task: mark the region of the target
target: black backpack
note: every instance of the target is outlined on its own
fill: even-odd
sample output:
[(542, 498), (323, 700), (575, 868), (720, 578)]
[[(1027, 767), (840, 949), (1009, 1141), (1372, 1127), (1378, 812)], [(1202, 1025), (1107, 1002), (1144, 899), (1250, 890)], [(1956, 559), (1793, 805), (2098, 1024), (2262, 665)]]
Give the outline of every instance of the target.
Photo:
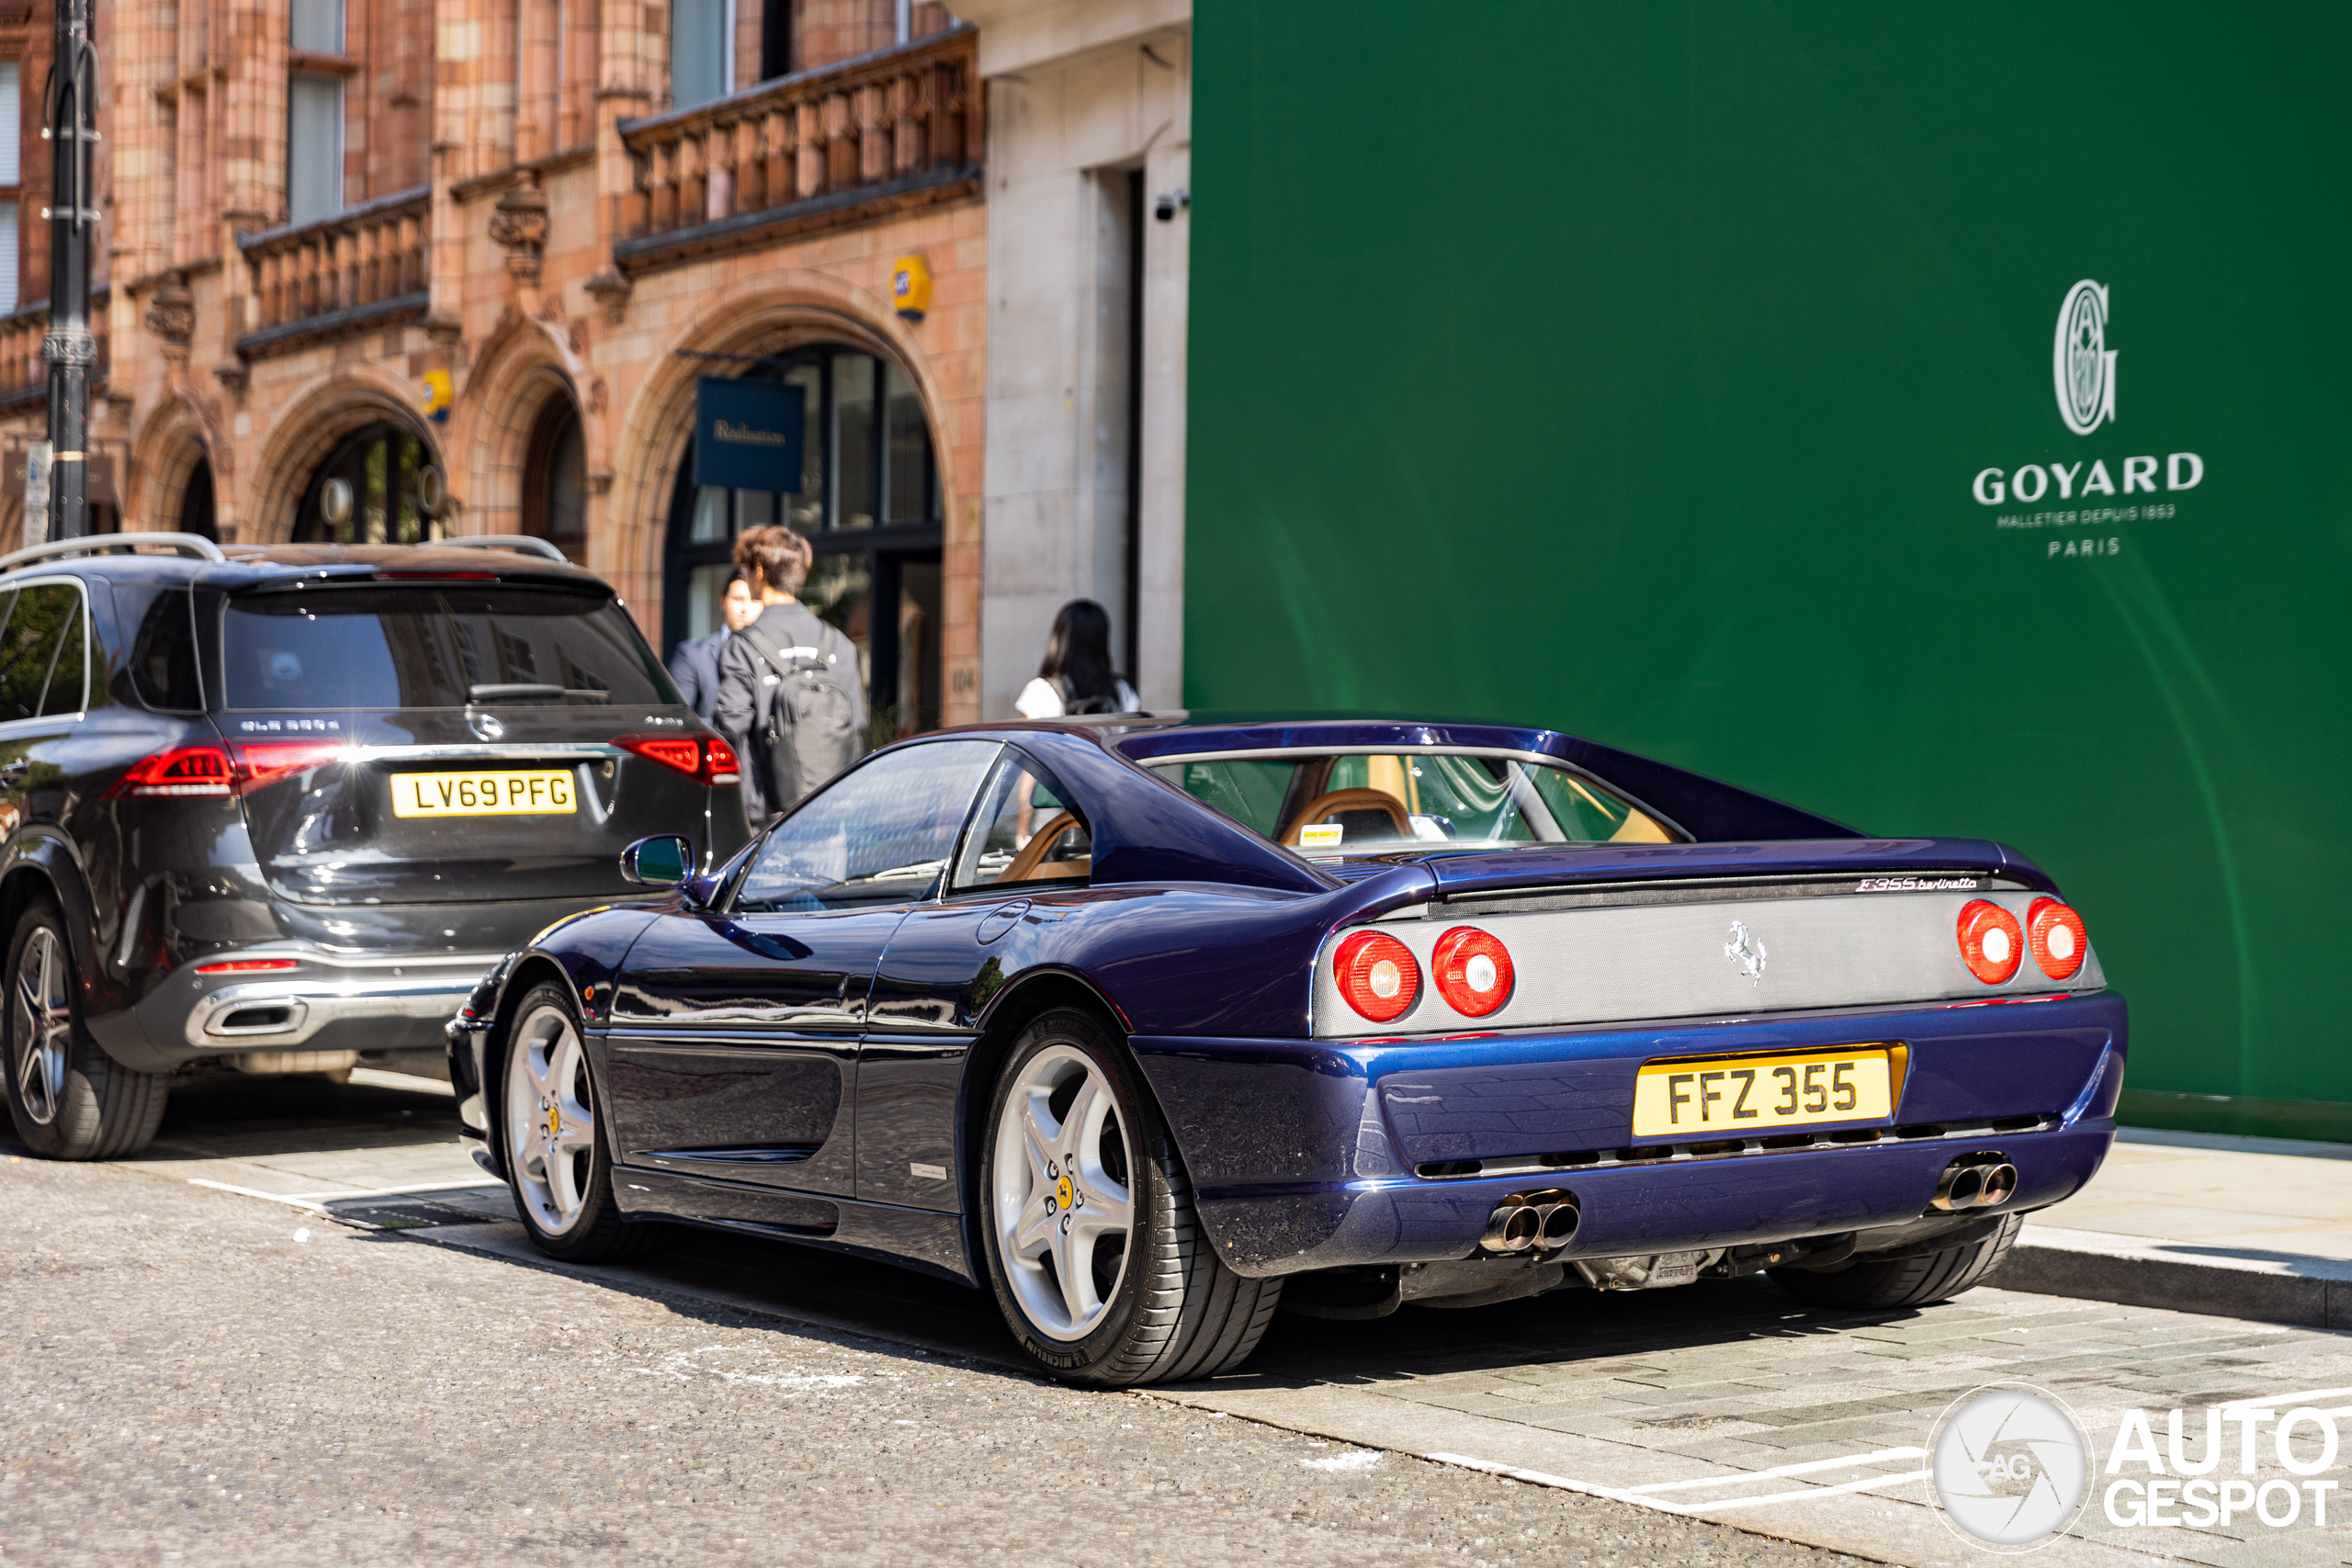
[(861, 728), (849, 690), (831, 673), (838, 660), (855, 657), (854, 649), (837, 629), (803, 609), (807, 623), (797, 632), (806, 640), (792, 648), (780, 648), (757, 623), (739, 633), (778, 675), (763, 682), (752, 739), (760, 756), (746, 760), (760, 767), (766, 808), (771, 816), (786, 811), (813, 790), (842, 771), (863, 752)]
[(1109, 715), (1121, 711), (1116, 691), (1115, 677), (1113, 692), (1100, 695), (1085, 697), (1073, 697), (1071, 684), (1067, 676), (1057, 675), (1051, 679), (1058, 695), (1063, 699), (1065, 716)]

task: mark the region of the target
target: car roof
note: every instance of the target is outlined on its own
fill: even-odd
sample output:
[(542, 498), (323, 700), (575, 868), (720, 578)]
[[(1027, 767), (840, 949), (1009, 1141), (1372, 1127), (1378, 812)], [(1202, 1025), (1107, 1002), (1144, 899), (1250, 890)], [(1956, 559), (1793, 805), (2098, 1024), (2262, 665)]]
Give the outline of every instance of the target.
[(1494, 720), (1347, 711), (1279, 710), (1173, 710), (1139, 714), (1081, 716), (978, 724), (933, 732), (926, 739), (939, 735), (1047, 731), (1084, 736), (1136, 762), (1205, 752), (1315, 748), (1467, 748), (1556, 755), (1573, 738), (1555, 730)]
[[(202, 585), (234, 590), (311, 580), (374, 579), (391, 570), (402, 576), (492, 577), (497, 580), (605, 588), (601, 577), (569, 563), (509, 549), (427, 545), (287, 545), (225, 547), (228, 559), (213, 561), (179, 554), (101, 553), (54, 556), (24, 563), (0, 575), (0, 588), (25, 578), (62, 573), (150, 583)], [(107, 546), (137, 536), (107, 536)]]

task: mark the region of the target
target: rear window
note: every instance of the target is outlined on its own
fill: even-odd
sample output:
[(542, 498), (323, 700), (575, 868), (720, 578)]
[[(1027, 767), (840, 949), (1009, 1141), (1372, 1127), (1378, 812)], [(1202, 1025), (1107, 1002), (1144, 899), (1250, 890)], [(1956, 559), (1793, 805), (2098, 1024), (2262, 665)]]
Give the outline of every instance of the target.
[(1197, 761), (1172, 759), (1149, 764), (1152, 772), (1276, 842), (1313, 857), (1420, 848), (1504, 848), (1536, 843), (1611, 841), (1671, 842), (1680, 836), (1602, 784), (1565, 768), (1510, 757), (1443, 752), (1395, 753), (1283, 751)]
[(609, 595), (546, 589), (452, 586), (325, 588), (252, 594), (230, 600), (223, 618), (224, 705), (231, 709), (379, 709), (541, 704), (676, 703), (676, 691), (626, 614)]

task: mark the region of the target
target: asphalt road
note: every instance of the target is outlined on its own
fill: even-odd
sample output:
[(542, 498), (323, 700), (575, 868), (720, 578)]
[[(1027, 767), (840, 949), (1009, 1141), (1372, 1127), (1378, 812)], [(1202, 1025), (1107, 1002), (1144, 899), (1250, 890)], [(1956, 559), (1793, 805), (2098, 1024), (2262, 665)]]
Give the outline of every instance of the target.
[[(5, 1461), (0, 1461), (0, 1562), (51, 1563), (577, 1562), (593, 1552), (616, 1562), (1152, 1563), (1826, 1563), (1856, 1561), (1747, 1531), (1337, 1442), (1154, 1398), (1075, 1391), (1035, 1380), (1002, 1359), (1010, 1348), (984, 1297), (894, 1270), (730, 1237), (695, 1238), (658, 1266), (619, 1279), (553, 1272), (444, 1241), (458, 1229), (367, 1229), (185, 1179), (164, 1160), (139, 1167), (55, 1166), (10, 1154), (0, 1164), (0, 1335), (5, 1335)], [(322, 1146), (324, 1085), (279, 1089), (280, 1130), (217, 1096), (184, 1096), (164, 1140), (200, 1145), (209, 1117), (241, 1151)], [(354, 1135), (446, 1118), (444, 1105), (345, 1092)], [(756, 1296), (858, 1332), (712, 1304)], [(1476, 1334), (1471, 1314), (1426, 1314), (1425, 1334)]]

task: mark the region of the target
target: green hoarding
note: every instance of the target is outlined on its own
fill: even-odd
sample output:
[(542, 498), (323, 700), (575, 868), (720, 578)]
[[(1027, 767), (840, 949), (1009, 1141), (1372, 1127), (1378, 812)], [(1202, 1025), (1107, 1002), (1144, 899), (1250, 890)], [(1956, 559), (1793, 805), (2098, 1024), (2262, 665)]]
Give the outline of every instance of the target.
[(2017, 844), (2061, 879), (2135, 1010), (2131, 1108), (2143, 1119), (2351, 1138), (2352, 1061), (2337, 1007), (2352, 749), (2341, 627), (2352, 579), (2346, 95), (2352, 13), (2312, 6), (2224, 13), (2177, 4), (2036, 6), (1258, 4), (1201, 0), (1196, 19), (1186, 616), (1186, 697), (1192, 705), (1404, 708), (1522, 717), (1667, 758), (1886, 834), (1984, 835)]

